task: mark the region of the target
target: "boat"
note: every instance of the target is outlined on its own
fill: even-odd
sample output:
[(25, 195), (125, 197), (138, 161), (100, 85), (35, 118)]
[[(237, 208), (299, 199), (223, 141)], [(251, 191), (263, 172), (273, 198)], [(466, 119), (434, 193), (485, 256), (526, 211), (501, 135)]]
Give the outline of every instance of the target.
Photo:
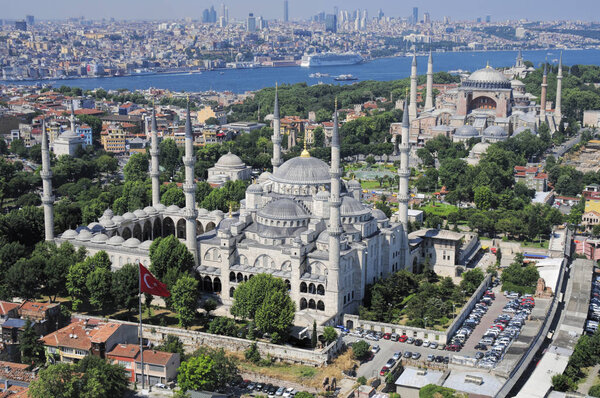
[(317, 78), (327, 77), (331, 76), (327, 73), (323, 73), (317, 72), (318, 73), (313, 73), (308, 76), (311, 78)]
[(353, 81), (358, 80), (358, 78), (350, 74), (343, 74), (334, 78), (335, 81)]
[(304, 55), (301, 61), (301, 67), (311, 67), (328, 66), (351, 65), (357, 64), (363, 62), (364, 60), (360, 54), (351, 52), (345, 53), (335, 53), (330, 52), (318, 54)]

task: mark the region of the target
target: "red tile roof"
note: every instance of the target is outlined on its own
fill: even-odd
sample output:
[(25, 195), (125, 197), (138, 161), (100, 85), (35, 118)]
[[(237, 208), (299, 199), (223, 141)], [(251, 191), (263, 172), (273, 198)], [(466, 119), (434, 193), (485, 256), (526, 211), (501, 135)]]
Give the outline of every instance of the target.
[(112, 351), (107, 354), (109, 356), (115, 356), (128, 358), (135, 359), (138, 355), (140, 351), (139, 345), (133, 344), (118, 344)]
[[(160, 365), (166, 365), (171, 359), (175, 354), (167, 352), (157, 351), (147, 349), (149, 350), (144, 350), (144, 363)], [(136, 362), (140, 362), (141, 359), (139, 355), (136, 359)]]
[(4, 301), (0, 301), (0, 314), (3, 315), (7, 315), (9, 311), (10, 311), (18, 307), (19, 305), (20, 304)]

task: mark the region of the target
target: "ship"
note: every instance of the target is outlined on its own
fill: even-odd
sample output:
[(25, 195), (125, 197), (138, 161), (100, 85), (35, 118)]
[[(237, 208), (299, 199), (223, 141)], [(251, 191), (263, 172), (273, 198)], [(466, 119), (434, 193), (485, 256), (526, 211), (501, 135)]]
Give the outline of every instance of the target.
[(338, 66), (341, 65), (352, 65), (360, 63), (364, 61), (361, 55), (354, 53), (327, 53), (307, 55), (303, 56), (300, 65), (303, 67)]
[(353, 81), (358, 80), (358, 78), (350, 74), (343, 74), (334, 78), (335, 81)]

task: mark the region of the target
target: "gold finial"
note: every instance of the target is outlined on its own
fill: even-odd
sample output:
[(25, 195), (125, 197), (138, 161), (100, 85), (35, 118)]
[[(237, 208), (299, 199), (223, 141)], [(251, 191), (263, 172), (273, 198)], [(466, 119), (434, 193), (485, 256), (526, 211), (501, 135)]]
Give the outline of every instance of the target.
[(230, 201), (229, 206), (229, 218), (230, 218), (234, 217), (232, 215), (232, 204)]
[(334, 110), (337, 111), (338, 107), (338, 99), (336, 95), (334, 102)]
[(486, 63), (486, 68), (489, 69), (490, 68), (489, 61), (489, 59)]
[(307, 149), (307, 141), (305, 136), (304, 143), (304, 149), (301, 154), (300, 157), (305, 158), (309, 158), (310, 156), (310, 154), (308, 150)]
[(409, 88), (407, 86), (405, 89), (405, 96), (408, 96), (409, 92)]

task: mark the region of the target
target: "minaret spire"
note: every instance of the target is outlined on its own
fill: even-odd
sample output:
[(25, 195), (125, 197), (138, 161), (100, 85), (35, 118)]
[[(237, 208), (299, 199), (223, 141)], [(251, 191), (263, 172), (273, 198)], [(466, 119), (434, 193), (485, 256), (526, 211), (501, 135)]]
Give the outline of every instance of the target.
[(275, 172), (282, 163), (281, 158), (281, 146), (280, 123), (280, 119), (278, 97), (278, 87), (276, 82), (275, 100), (274, 103), (273, 134), (272, 138), (273, 148), (273, 155), (272, 160), (273, 172)]
[(411, 119), (415, 119), (417, 116), (417, 67), (416, 52), (413, 57), (411, 68), (410, 87), (410, 96), (409, 115)]
[(46, 241), (54, 241), (54, 224), (53, 209), (54, 197), (52, 194), (52, 173), (50, 164), (50, 160), (48, 138), (45, 124), (45, 120), (42, 120), (42, 145), (41, 149), (42, 157), (42, 169), (40, 173), (43, 185), (42, 202), (44, 210), (45, 238)]
[(331, 180), (330, 197), (330, 215), (328, 231), (329, 237), (329, 279), (327, 283), (327, 290), (335, 299), (330, 303), (335, 306), (331, 309), (332, 313), (339, 314), (342, 306), (340, 300), (343, 295), (339, 290), (340, 250), (340, 245), (342, 230), (341, 219), (340, 215), (341, 199), (340, 194), (341, 190), (340, 147), (340, 143), (338, 122), (337, 99), (336, 97), (335, 105), (331, 146), (331, 163), (330, 176)]
[(562, 52), (561, 52), (559, 60), (557, 79), (556, 101), (555, 108), (555, 118), (557, 125), (562, 118), (562, 109), (561, 105), (562, 101), (562, 80), (563, 76), (562, 71)]
[(545, 121), (546, 113), (546, 107), (547, 85), (548, 87), (547, 80), (547, 64), (545, 61), (544, 66), (543, 77), (542, 81), (541, 90), (540, 111), (540, 122), (544, 122)]
[(194, 179), (194, 170), (195, 160), (193, 144), (193, 135), (190, 111), (189, 99), (188, 97), (185, 131), (185, 155), (183, 161), (185, 168), (185, 181), (183, 188), (186, 205), (184, 211), (184, 215), (186, 222), (186, 245), (188, 249), (192, 254), (197, 262), (198, 259), (197, 252), (196, 218), (197, 212), (195, 202), (195, 195), (196, 187)]
[(71, 131), (74, 135), (76, 132), (75, 120), (74, 107), (74, 102), (75, 101), (71, 100), (71, 104), (70, 111), (71, 111), (70, 118)]
[(431, 109), (434, 107), (432, 93), (433, 95), (433, 69), (432, 52), (430, 48), (428, 63), (427, 74), (426, 91), (427, 90), (426, 94), (425, 109)]
[(150, 173), (152, 184), (152, 205), (157, 206), (160, 202), (160, 187), (159, 174), (160, 176), (159, 167), (159, 156), (158, 135), (156, 119), (156, 114), (155, 105), (153, 101), (152, 117), (151, 120), (151, 147), (150, 151), (151, 159), (151, 169)]
[(409, 144), (409, 113), (406, 100), (403, 115), (401, 132), (400, 155), (400, 168), (398, 172), (399, 176), (399, 193), (398, 197), (399, 207), (399, 218), (405, 229), (407, 232), (408, 216), (409, 186), (410, 169), (409, 166), (409, 153), (410, 149)]

